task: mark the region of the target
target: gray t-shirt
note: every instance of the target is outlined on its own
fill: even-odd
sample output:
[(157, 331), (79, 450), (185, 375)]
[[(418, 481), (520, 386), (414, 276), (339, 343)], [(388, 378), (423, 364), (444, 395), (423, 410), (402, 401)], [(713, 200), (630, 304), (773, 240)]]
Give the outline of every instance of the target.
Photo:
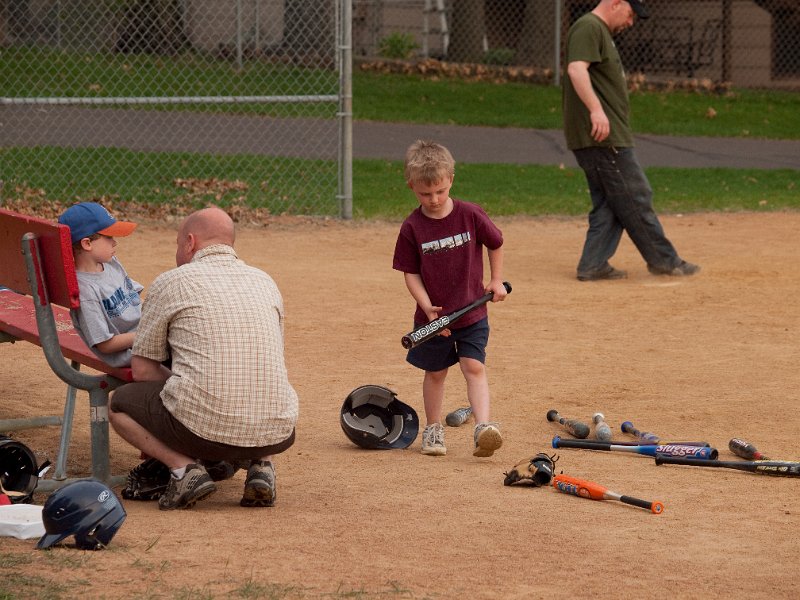
[(118, 334), (135, 331), (141, 317), (141, 299), (139, 294), (144, 287), (130, 278), (121, 264), (115, 257), (110, 262), (105, 264), (102, 272), (77, 272), (80, 294), (80, 309), (71, 310), (73, 325), (85, 343), (101, 360), (114, 367), (124, 367), (131, 365), (131, 349), (109, 354), (101, 352), (94, 346), (109, 339)]

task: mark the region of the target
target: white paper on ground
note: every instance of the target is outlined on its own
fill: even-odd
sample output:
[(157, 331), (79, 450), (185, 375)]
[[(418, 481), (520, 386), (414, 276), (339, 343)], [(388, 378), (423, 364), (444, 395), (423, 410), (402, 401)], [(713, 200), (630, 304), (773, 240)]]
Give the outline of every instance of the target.
[(0, 506), (0, 536), (8, 536), (20, 539), (26, 539), (39, 538), (45, 534), (45, 531), (42, 519), (42, 506), (27, 504), (13, 504), (9, 505)]

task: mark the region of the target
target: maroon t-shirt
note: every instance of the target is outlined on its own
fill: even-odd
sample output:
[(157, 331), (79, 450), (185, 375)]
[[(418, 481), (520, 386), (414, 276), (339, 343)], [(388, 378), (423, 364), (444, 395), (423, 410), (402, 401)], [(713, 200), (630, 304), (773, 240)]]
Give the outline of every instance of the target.
[[(444, 219), (435, 219), (425, 216), (419, 206), (408, 216), (401, 227), (394, 254), (393, 268), (402, 272), (420, 275), (433, 305), (442, 307), (440, 317), (459, 309), (484, 295), (483, 247), (493, 250), (503, 245), (502, 232), (489, 218), (482, 208), (476, 204), (453, 199), (453, 211)], [(486, 304), (467, 313), (452, 328), (463, 328), (488, 316)], [(415, 324), (425, 324), (430, 320), (418, 305), (414, 317)]]

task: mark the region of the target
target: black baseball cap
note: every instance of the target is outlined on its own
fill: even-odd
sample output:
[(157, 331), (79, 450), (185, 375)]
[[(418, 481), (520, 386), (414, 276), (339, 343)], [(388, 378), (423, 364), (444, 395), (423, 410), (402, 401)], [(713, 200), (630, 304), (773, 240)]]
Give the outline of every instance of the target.
[(645, 0), (627, 0), (634, 11), (639, 18), (646, 19), (650, 16), (649, 10), (645, 4)]

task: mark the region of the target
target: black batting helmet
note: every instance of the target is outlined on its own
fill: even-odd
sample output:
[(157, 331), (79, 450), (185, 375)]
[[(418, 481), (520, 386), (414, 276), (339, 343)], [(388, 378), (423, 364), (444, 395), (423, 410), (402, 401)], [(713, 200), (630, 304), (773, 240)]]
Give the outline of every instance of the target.
[(341, 409), (340, 422), (345, 435), (358, 446), (369, 449), (400, 449), (408, 447), (416, 439), (419, 428), (419, 421), (416, 413), (411, 407), (397, 399), (396, 393), (387, 388), (376, 385), (366, 385), (354, 389), (346, 398)]
[(46, 533), (38, 542), (37, 548), (48, 548), (74, 534), (76, 547), (85, 550), (98, 550), (107, 546), (126, 518), (126, 513), (117, 497), (105, 484), (93, 479), (85, 479), (71, 482), (58, 489), (48, 497), (42, 510), (42, 518)]
[(23, 444), (5, 436), (0, 435), (0, 485), (2, 492), (7, 494), (12, 503), (30, 503), (35, 489), (38, 483), (37, 461), (32, 451)]

